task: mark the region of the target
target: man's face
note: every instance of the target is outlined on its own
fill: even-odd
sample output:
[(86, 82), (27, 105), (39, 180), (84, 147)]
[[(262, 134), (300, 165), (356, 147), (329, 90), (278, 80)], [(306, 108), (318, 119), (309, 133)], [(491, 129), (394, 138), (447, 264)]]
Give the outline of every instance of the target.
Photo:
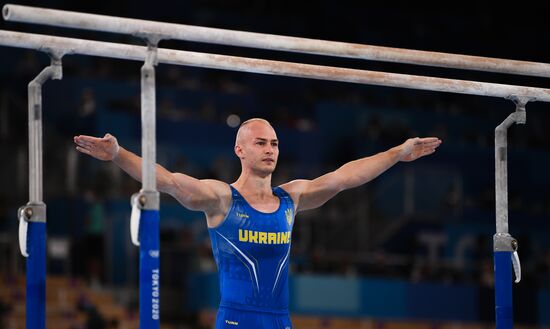
[(279, 153), (278, 145), (279, 141), (273, 128), (267, 123), (260, 121), (256, 121), (248, 123), (244, 126), (238, 136), (235, 148), (235, 152), (241, 160), (243, 167), (246, 166), (262, 176), (266, 176), (272, 173), (275, 169)]

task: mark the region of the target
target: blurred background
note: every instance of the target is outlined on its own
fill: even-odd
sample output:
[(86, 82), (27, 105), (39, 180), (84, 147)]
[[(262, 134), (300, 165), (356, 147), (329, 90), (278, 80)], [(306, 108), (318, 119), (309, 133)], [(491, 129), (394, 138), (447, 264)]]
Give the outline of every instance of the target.
[[(353, 159), (383, 151), (415, 136), (437, 136), (445, 142), (434, 155), (409, 164), (399, 164), (367, 185), (342, 193), (319, 209), (300, 213), (294, 225), (291, 265), (291, 310), (296, 328), (482, 328), (494, 326), (492, 239), (495, 229), (494, 198), (494, 130), (515, 108), (513, 102), (491, 98), (161, 65), (157, 69), (157, 161), (171, 171), (233, 183), (241, 170), (233, 149), (237, 124), (253, 116), (270, 120), (279, 134), (281, 155), (273, 180), (275, 185), (297, 178), (314, 178)], [(72, 143), (72, 136), (114, 134), (122, 145), (140, 155), (140, 63), (80, 56), (68, 56), (63, 59), (64, 79), (44, 84), (44, 200), (47, 205), (47, 259), (47, 328), (138, 328), (138, 249), (131, 244), (129, 232), (130, 198), (141, 186), (115, 166), (77, 153)], [(161, 1), (46, 1), (14, 1), (20, 4), (195, 25), (395, 47), (544, 62), (550, 62), (550, 38), (544, 3), (521, 2), (521, 6), (499, 7), (489, 3), (448, 2), (429, 5), (417, 2), (387, 1), (380, 3), (320, 0), (315, 2), (251, 0)], [(527, 124), (509, 129), (509, 189), (510, 233), (518, 239), (523, 275), (521, 283), (514, 286), (514, 318), (524, 328), (550, 327), (550, 135), (545, 129), (550, 123), (549, 103), (530, 103), (527, 107)], [(28, 201), (27, 85), (50, 61), (45, 53), (0, 47), (0, 198), (0, 328), (24, 328), (25, 262), (18, 249), (16, 210)], [(203, 213), (188, 211), (168, 195), (161, 198), (161, 328), (212, 328), (219, 299), (216, 269)], [(550, 87), (544, 79), (292, 54), (162, 40), (160, 47), (384, 71), (543, 87)], [(132, 37), (2, 22), (1, 29), (137, 44), (142, 42)]]

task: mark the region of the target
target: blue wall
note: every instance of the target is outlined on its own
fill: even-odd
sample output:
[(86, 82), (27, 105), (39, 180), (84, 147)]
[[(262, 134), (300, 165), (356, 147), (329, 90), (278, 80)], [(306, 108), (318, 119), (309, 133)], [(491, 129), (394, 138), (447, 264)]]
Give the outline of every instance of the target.
[[(333, 316), (340, 317), (360, 317), (401, 319), (476, 322), (483, 318), (487, 318), (487, 314), (480, 314), (479, 296), (480, 292), (476, 285), (454, 285), (427, 283), (410, 283), (405, 281), (369, 278), (344, 278), (336, 276), (308, 275), (291, 275), (290, 280), (290, 310), (292, 314)], [(198, 273), (190, 276), (187, 296), (189, 305), (184, 307), (193, 309), (210, 308), (217, 309), (220, 297), (218, 289), (218, 278), (217, 273)], [(538, 323), (545, 326), (550, 325), (550, 290), (541, 290), (538, 294), (538, 300), (534, 300), (530, 307), (538, 308), (539, 319)]]
[[(477, 321), (479, 317), (477, 287), (472, 285), (418, 284), (412, 284), (404, 281), (368, 278), (345, 278), (334, 276), (306, 275), (293, 275), (290, 279), (290, 296), (291, 312), (295, 314), (321, 314), (327, 316), (369, 317), (378, 318), (448, 320), (465, 321)], [(212, 308), (217, 308), (219, 301), (217, 273), (195, 274), (191, 279), (188, 297), (190, 305), (194, 309), (207, 307)], [(550, 299), (550, 294), (546, 294), (544, 298)], [(548, 304), (548, 299), (543, 301)]]

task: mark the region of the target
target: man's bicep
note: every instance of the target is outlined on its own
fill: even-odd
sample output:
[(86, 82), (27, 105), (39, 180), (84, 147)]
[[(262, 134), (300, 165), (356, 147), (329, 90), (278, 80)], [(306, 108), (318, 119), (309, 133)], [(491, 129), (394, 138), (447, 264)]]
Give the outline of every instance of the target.
[(297, 211), (313, 209), (321, 206), (342, 190), (340, 181), (336, 172), (331, 172), (312, 180), (299, 180), (293, 181), (287, 184), (290, 191), (290, 193), (294, 200), (297, 200)]
[(172, 174), (174, 181), (174, 190), (170, 194), (178, 200), (182, 205), (191, 210), (207, 212), (211, 211), (211, 209), (216, 207), (221, 201), (221, 193), (220, 186), (221, 182), (210, 180), (200, 180), (184, 174), (178, 173)]

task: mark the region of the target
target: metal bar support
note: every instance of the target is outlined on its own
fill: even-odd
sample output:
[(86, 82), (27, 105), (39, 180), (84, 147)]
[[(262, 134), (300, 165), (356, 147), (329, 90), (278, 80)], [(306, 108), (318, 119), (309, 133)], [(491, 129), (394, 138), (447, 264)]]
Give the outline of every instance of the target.
[(42, 86), (48, 79), (62, 79), (61, 53), (51, 53), (51, 65), (47, 67), (33, 80), (28, 84), (28, 119), (29, 141), (29, 202), (18, 210), (19, 226), (19, 242), (22, 255), (26, 258), (26, 328), (39, 329), (44, 329), (46, 321), (45, 316), (46, 292), (45, 288), (46, 278), (46, 206), (42, 199), (43, 175), (43, 162), (42, 101)]

